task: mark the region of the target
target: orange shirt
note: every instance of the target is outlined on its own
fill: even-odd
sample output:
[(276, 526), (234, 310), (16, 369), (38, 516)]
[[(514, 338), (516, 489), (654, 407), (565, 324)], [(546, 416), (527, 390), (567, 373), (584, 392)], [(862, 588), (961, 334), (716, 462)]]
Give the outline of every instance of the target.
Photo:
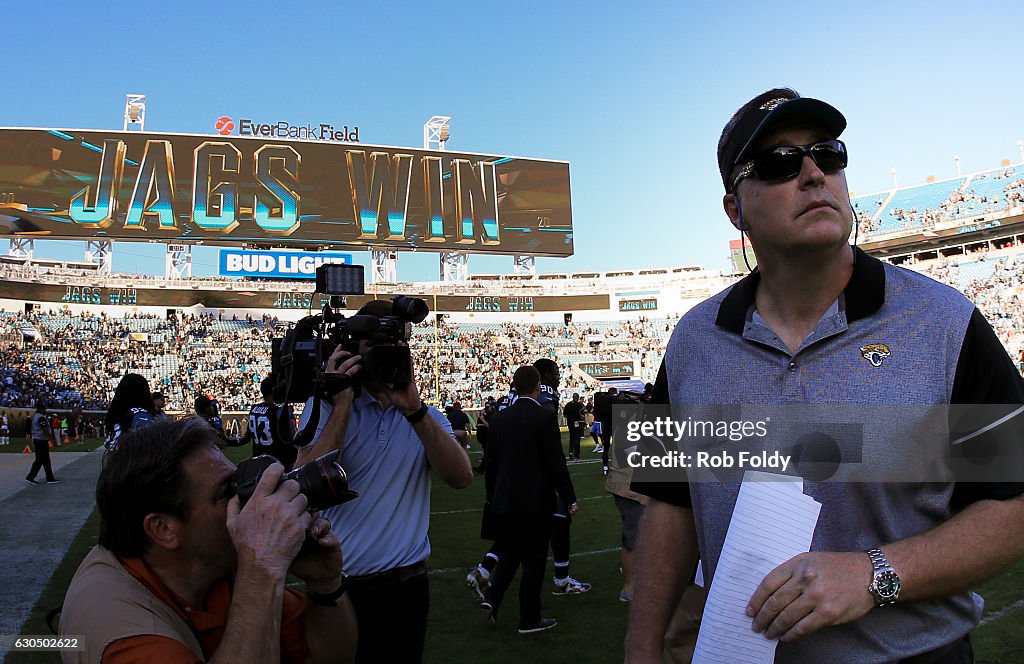
[[(201, 608), (187, 606), (186, 602), (169, 590), (140, 558), (119, 559), (125, 570), (142, 583), (158, 598), (176, 611), (191, 628), (200, 643), (207, 658), (212, 656), (224, 635), (231, 601), (231, 586), (227, 577), (213, 584), (205, 599), (205, 606)], [(164, 664), (196, 664), (200, 662), (184, 643), (166, 637), (153, 635), (140, 635), (115, 640), (104, 650), (102, 664), (149, 664), (153, 662)], [(301, 664), (306, 661), (307, 651), (304, 615), (307, 601), (304, 595), (286, 587), (283, 598), (281, 637), (281, 662), (291, 664)]]

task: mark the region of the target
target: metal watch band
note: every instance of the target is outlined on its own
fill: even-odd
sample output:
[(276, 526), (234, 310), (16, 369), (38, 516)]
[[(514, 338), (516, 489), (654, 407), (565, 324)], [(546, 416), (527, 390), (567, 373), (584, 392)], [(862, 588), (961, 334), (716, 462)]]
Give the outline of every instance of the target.
[[(900, 582), (899, 575), (891, 565), (884, 554), (880, 549), (873, 549), (866, 552), (873, 567), (872, 580), (868, 587), (869, 591), (875, 599), (878, 607), (894, 604), (900, 592)], [(879, 584), (882, 578), (886, 579), (887, 590), (883, 591)], [(892, 592), (888, 591), (894, 583), (895, 588)]]
[(867, 552), (875, 571), (887, 568), (892, 568), (884, 554), (880, 549), (872, 549)]

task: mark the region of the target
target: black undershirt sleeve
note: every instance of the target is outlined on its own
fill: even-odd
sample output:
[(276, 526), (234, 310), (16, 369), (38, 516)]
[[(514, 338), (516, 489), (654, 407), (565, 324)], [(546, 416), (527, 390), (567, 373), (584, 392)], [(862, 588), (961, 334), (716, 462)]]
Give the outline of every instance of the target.
[[(952, 417), (961, 421), (951, 421), (951, 431), (977, 430), (992, 424), (986, 420), (986, 408), (956, 408), (957, 405), (1001, 404), (1008, 406), (1024, 404), (1024, 382), (991, 326), (978, 309), (975, 309), (969, 322), (959, 356), (950, 400)], [(1007, 499), (1024, 493), (1024, 477), (1014, 482), (957, 482), (952, 497), (953, 510), (959, 510), (976, 501), (987, 499)], [(963, 443), (967, 445), (983, 444), (985, 436), (1016, 437), (1024, 446), (1024, 413), (1019, 413), (988, 433)], [(1000, 412), (1012, 413), (1014, 409), (1004, 408)]]

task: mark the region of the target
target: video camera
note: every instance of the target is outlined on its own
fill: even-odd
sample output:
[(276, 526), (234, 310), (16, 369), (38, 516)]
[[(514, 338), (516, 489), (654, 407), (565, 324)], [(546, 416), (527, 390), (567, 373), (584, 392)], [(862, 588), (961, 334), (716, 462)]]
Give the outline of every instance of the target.
[(652, 402), (654, 386), (650, 383), (644, 384), (637, 380), (622, 381), (619, 385), (612, 384), (607, 386), (617, 390), (614, 394), (609, 391), (602, 391), (594, 394), (594, 406), (595, 416), (603, 421), (610, 421), (613, 407), (624, 405), (640, 405)]
[[(303, 318), (281, 339), (274, 339), (272, 347), (272, 371), (284, 384), (282, 401), (289, 403), (304, 402), (312, 396), (323, 398), (344, 390), (355, 380), (365, 380), (401, 387), (412, 382), (411, 357), (407, 343), (412, 335), (412, 324), (424, 321), (430, 310), (423, 299), (400, 296), (392, 297), (392, 314), (387, 316), (357, 315), (346, 317), (335, 310), (343, 304), (342, 295), (363, 294), (362, 266), (324, 264), (317, 269), (317, 292), (332, 296), (320, 313)], [(352, 354), (359, 354), (359, 342), (365, 340), (373, 346), (362, 357), (360, 374), (353, 380), (339, 374), (328, 373), (327, 361), (338, 345)]]

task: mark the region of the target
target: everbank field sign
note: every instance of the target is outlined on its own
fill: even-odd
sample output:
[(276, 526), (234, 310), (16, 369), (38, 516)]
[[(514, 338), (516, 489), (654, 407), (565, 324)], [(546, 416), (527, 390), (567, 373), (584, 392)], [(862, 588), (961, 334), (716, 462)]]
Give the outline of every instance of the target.
[(221, 135), (231, 135), (237, 127), (237, 135), (242, 136), (268, 137), (343, 142), (359, 142), (359, 126), (354, 126), (350, 129), (348, 125), (337, 128), (329, 123), (294, 125), (286, 121), (260, 122), (245, 118), (239, 119), (237, 123), (229, 116), (222, 116), (214, 122), (214, 129)]

